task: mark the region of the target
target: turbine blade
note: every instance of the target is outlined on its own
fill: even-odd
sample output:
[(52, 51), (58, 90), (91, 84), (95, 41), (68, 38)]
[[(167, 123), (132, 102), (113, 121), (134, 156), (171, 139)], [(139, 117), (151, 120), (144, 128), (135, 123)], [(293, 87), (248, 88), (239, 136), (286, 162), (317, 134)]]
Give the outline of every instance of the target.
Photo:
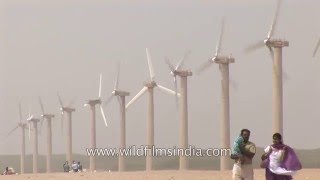
[(120, 69), (120, 62), (118, 62), (117, 67), (117, 74), (114, 87), (114, 90), (117, 90), (118, 88), (119, 81)]
[(99, 88), (98, 97), (101, 98), (101, 94), (102, 84), (102, 74), (100, 74), (99, 84)]
[(6, 138), (10, 136), (15, 130), (19, 128), (19, 125), (18, 125), (7, 134)]
[(155, 77), (155, 75), (151, 59), (150, 53), (148, 48), (146, 48), (146, 51), (148, 63), (150, 76), (151, 81), (153, 81)]
[(61, 129), (61, 133), (63, 136), (63, 129), (64, 125), (63, 127), (64, 119), (64, 114), (62, 110), (60, 123)]
[(320, 39), (319, 39), (317, 44), (313, 53), (313, 56), (314, 58), (319, 48), (320, 44)]
[(189, 50), (185, 52), (183, 57), (182, 58), (179, 62), (176, 68), (175, 69), (175, 70), (179, 70), (184, 64), (185, 60), (186, 59), (189, 54), (190, 56), (191, 51)]
[(33, 115), (29, 115), (29, 118), (28, 116), (27, 121), (30, 121), (33, 117)]
[(176, 92), (163, 86), (157, 84), (157, 87), (162, 91), (165, 93), (169, 94), (170, 95), (176, 95), (177, 94), (178, 96), (178, 97), (182, 96), (178, 93), (177, 93)]
[(200, 68), (197, 69), (196, 72), (198, 74), (202, 73), (204, 71), (210, 67), (213, 62), (212, 59), (209, 59), (201, 65)]
[(126, 105), (126, 109), (133, 103), (138, 99), (146, 92), (148, 88), (147, 87), (143, 87), (139, 93)]
[(58, 99), (61, 107), (64, 107), (63, 104), (61, 97), (59, 94), (59, 92), (57, 92)]
[(44, 108), (40, 95), (39, 98), (39, 103), (41, 108), (42, 114), (43, 116), (45, 114), (44, 109)]
[(19, 105), (19, 111), (20, 121), (21, 123), (23, 118), (22, 117), (22, 110), (20, 102)]
[(31, 134), (31, 126), (29, 121), (28, 126), (28, 137), (30, 142), (31, 136), (30, 138)]
[(260, 41), (250, 46), (245, 49), (245, 53), (250, 53), (256, 50), (265, 46), (264, 42), (262, 41)]
[(44, 117), (42, 117), (41, 121), (40, 119), (40, 123), (39, 134), (41, 135), (42, 126), (43, 126)]
[(106, 118), (102, 105), (100, 103), (99, 107), (100, 106), (101, 115), (102, 115), (104, 122), (107, 128), (108, 126)]
[(268, 47), (272, 61), (273, 61), (274, 57), (274, 53), (272, 47), (268, 46)]
[(178, 96), (179, 92), (178, 94), (177, 80), (175, 75), (174, 78), (174, 84), (175, 96), (175, 100), (177, 112), (179, 109), (179, 103)]
[(167, 65), (168, 65), (171, 72), (172, 72), (176, 69), (174, 67), (168, 58), (169, 57), (165, 57), (165, 61)]
[(121, 105), (121, 100), (119, 96), (117, 96), (117, 100), (120, 105)]
[(222, 40), (224, 32), (225, 18), (226, 17), (223, 17), (221, 23), (221, 29), (219, 38), (216, 48), (216, 52), (215, 56), (219, 56), (217, 55), (220, 54), (222, 41)]
[(273, 20), (269, 31), (267, 37), (269, 39), (273, 36), (275, 27), (276, 27), (277, 22), (279, 14), (281, 4), (281, 0), (278, 0), (277, 3), (275, 14), (273, 18)]

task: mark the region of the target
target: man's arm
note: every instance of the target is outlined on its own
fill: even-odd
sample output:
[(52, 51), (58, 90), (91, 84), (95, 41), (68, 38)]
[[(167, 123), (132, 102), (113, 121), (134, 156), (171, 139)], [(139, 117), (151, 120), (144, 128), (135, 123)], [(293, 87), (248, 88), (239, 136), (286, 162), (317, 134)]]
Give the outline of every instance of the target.
[[(265, 150), (265, 153), (261, 156), (261, 160), (263, 160), (267, 159), (272, 152), (272, 148), (271, 147), (267, 147)], [(268, 148), (269, 148), (269, 149), (268, 150)]]
[(234, 154), (231, 154), (230, 158), (235, 160), (240, 158), (239, 157), (239, 156)]
[[(242, 153), (243, 154), (249, 158), (252, 159), (254, 156), (256, 152), (256, 148), (254, 144), (252, 145), (254, 146), (249, 149), (246, 149), (244, 144), (240, 146), (240, 150)], [(250, 150), (251, 148), (251, 152)]]

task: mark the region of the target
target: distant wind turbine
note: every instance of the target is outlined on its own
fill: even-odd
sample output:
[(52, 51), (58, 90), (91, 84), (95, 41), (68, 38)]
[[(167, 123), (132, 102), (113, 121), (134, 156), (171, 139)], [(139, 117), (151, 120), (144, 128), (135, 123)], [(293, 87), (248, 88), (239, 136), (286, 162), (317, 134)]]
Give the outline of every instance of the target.
[[(120, 144), (119, 149), (123, 149), (126, 148), (126, 120), (125, 101), (125, 97), (130, 95), (130, 93), (125, 91), (121, 91), (118, 89), (119, 79), (120, 68), (120, 64), (118, 64), (116, 80), (115, 82), (114, 89), (111, 93), (111, 94), (104, 103), (107, 105), (110, 103), (114, 96), (115, 97), (116, 96), (120, 106)], [(123, 172), (121, 171), (125, 171), (124, 155), (120, 155), (119, 153), (118, 166), (118, 171)]]
[(45, 113), (44, 108), (44, 106), (42, 102), (41, 97), (39, 97), (39, 102), (41, 109), (42, 114), (41, 115), (42, 119), (41, 120), (40, 129), (41, 131), (43, 121), (46, 120), (47, 124), (47, 149), (46, 166), (46, 172), (48, 173), (52, 172), (51, 162), (52, 156), (52, 118), (54, 118), (54, 115), (52, 114)]
[(273, 133), (277, 132), (283, 134), (283, 99), (282, 66), (282, 48), (285, 47), (289, 46), (289, 42), (285, 40), (275, 39), (272, 38), (277, 22), (277, 20), (279, 13), (281, 2), (281, 0), (278, 0), (278, 1), (275, 14), (272, 22), (271, 27), (267, 35), (267, 37), (262, 43), (262, 41), (246, 49), (246, 52), (250, 52), (262, 47), (266, 46), (269, 50), (272, 59), (273, 65)]
[[(177, 85), (176, 76), (180, 76), (181, 81), (180, 86), (180, 95), (181, 93), (180, 103), (179, 108), (180, 106), (180, 133), (179, 138), (180, 144), (180, 148), (185, 149), (189, 148), (188, 147), (188, 117), (187, 88), (187, 80), (188, 76), (192, 76), (192, 72), (188, 70), (183, 70), (181, 69), (186, 58), (190, 52), (189, 50), (179, 62), (177, 66), (173, 66), (167, 57), (165, 60), (168, 65), (170, 70), (170, 72), (174, 79), (175, 92), (177, 92)], [(188, 163), (187, 158), (184, 154), (183, 156), (179, 156), (179, 169), (182, 170), (187, 170), (189, 167)]]
[(25, 131), (27, 128), (27, 124), (22, 122), (22, 113), (21, 106), (19, 103), (19, 114), (20, 120), (17, 126), (13, 129), (7, 134), (6, 138), (8, 137), (19, 128), (21, 128), (21, 147), (20, 164), (20, 173), (23, 174), (25, 173)]
[[(155, 75), (149, 50), (146, 47), (146, 52), (149, 70), (150, 75), (150, 79), (148, 82), (144, 83), (144, 86), (140, 92), (126, 105), (126, 110), (133, 103), (137, 100), (144, 94), (148, 91), (148, 110), (147, 129), (147, 145), (149, 149), (151, 149), (154, 145), (154, 89), (155, 87), (167, 94), (172, 95), (176, 95), (176, 92), (158, 84), (155, 80)], [(150, 150), (148, 153), (146, 156), (146, 170), (149, 171), (153, 169), (153, 158)]]
[[(221, 120), (220, 124), (221, 140), (221, 148), (228, 149), (230, 148), (230, 110), (229, 89), (229, 65), (230, 63), (234, 63), (234, 59), (231, 55), (227, 56), (224, 56), (220, 54), (221, 47), (224, 31), (224, 23), (225, 21), (223, 17), (219, 40), (216, 46), (216, 51), (214, 57), (209, 59), (208, 61), (204, 63), (198, 71), (199, 72), (201, 72), (206, 69), (211, 65), (214, 63), (218, 63), (222, 78), (221, 79), (222, 105)], [(230, 169), (229, 167), (229, 163), (230, 159), (228, 156), (221, 156), (220, 159), (220, 170), (226, 170)]]
[[(98, 97), (97, 99), (89, 100), (86, 102), (85, 106), (88, 106), (89, 104), (91, 117), (90, 122), (90, 138), (91, 144), (90, 148), (93, 149), (97, 148), (96, 147), (96, 112), (95, 107), (97, 104), (99, 105), (101, 114), (103, 119), (106, 126), (107, 128), (107, 122), (103, 109), (101, 105), (101, 97), (102, 79), (102, 75), (100, 74), (99, 88)], [(95, 156), (90, 156), (90, 171), (92, 171), (96, 170), (96, 165), (95, 167), (96, 161), (96, 160)]]
[(40, 119), (34, 118), (33, 114), (32, 116), (30, 110), (29, 108), (29, 115), (27, 119), (27, 120), (29, 127), (29, 139), (30, 141), (31, 124), (32, 122), (32, 129), (33, 131), (32, 136), (33, 142), (32, 140), (33, 148), (33, 173), (38, 173), (38, 124), (36, 124), (40, 122)]
[[(65, 112), (67, 115), (67, 129), (66, 146), (66, 151), (67, 149), (66, 155), (66, 159), (69, 163), (70, 165), (72, 162), (72, 112), (76, 111), (75, 110), (75, 109), (71, 107), (71, 102), (68, 106), (64, 106), (63, 102), (58, 92), (57, 94), (58, 98), (61, 108), (60, 108), (62, 116), (61, 123), (62, 126), (63, 124), (63, 117)], [(63, 130), (63, 127), (62, 128)]]

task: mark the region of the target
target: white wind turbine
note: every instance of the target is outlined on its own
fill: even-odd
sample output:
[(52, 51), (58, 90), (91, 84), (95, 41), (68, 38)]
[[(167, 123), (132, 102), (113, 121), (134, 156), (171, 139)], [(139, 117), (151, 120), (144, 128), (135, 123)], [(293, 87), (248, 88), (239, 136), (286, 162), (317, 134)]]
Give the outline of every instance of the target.
[(25, 131), (27, 128), (27, 123), (23, 123), (22, 120), (22, 113), (21, 106), (19, 103), (19, 114), (20, 120), (17, 126), (13, 129), (7, 134), (6, 138), (12, 134), (16, 129), (21, 128), (21, 147), (20, 164), (20, 172), (21, 174), (25, 173)]
[[(144, 83), (144, 86), (140, 92), (126, 105), (126, 110), (133, 103), (137, 100), (144, 94), (148, 91), (148, 110), (147, 129), (147, 146), (151, 149), (154, 145), (154, 88), (156, 87), (158, 88), (165, 93), (172, 95), (176, 95), (176, 92), (158, 84), (155, 80), (155, 75), (153, 67), (149, 50), (146, 47), (146, 51), (148, 64), (150, 76), (150, 81)], [(147, 171), (152, 170), (153, 162), (153, 158), (150, 150), (148, 153), (146, 156), (146, 169)]]
[(44, 120), (46, 120), (47, 128), (47, 149), (46, 166), (46, 172), (48, 173), (52, 172), (51, 164), (52, 154), (52, 118), (54, 118), (54, 115), (52, 114), (45, 113), (44, 106), (42, 102), (41, 97), (39, 97), (39, 102), (41, 109), (42, 114), (41, 115), (42, 119), (41, 120), (40, 129), (39, 133), (41, 131), (42, 125)]
[[(118, 67), (116, 79), (114, 87), (114, 89), (111, 93), (111, 94), (105, 102), (106, 105), (108, 105), (115, 96), (116, 96), (120, 106), (120, 144), (119, 149), (123, 149), (126, 148), (126, 120), (125, 101), (125, 97), (130, 95), (130, 93), (125, 91), (122, 91), (118, 89), (119, 79), (120, 64), (118, 64)], [(118, 165), (118, 171), (125, 171), (125, 169), (124, 156), (119, 154)]]
[(320, 46), (320, 39), (319, 39), (316, 45), (315, 49), (313, 53), (313, 56), (314, 58)]
[(71, 102), (68, 106), (64, 106), (63, 102), (58, 92), (57, 94), (58, 98), (61, 108), (60, 108), (62, 116), (61, 123), (62, 127), (61, 127), (63, 130), (63, 121), (64, 113), (68, 114), (67, 115), (67, 129), (66, 146), (66, 159), (70, 165), (72, 162), (72, 112), (76, 111), (75, 110), (75, 109), (71, 107)]
[[(90, 113), (91, 117), (90, 122), (90, 140), (91, 144), (90, 147), (91, 149), (95, 149), (96, 147), (96, 110), (95, 106), (97, 105), (99, 106), (102, 117), (107, 128), (107, 122), (103, 109), (101, 105), (101, 96), (102, 80), (102, 76), (100, 73), (99, 88), (98, 97), (97, 99), (89, 100), (83, 105), (85, 106), (89, 106), (90, 108)], [(95, 164), (96, 164), (96, 160), (95, 156), (90, 156), (90, 171), (94, 171), (96, 167)]]
[(278, 16), (281, 3), (281, 0), (278, 0), (275, 15), (272, 22), (271, 27), (265, 40), (258, 43), (246, 49), (246, 52), (250, 52), (259, 48), (266, 46), (269, 50), (271, 56), (273, 60), (273, 116), (273, 131), (274, 133), (279, 132), (277, 133), (283, 134), (283, 89), (282, 74), (283, 76), (282, 69), (282, 48), (285, 47), (289, 46), (289, 42), (285, 40), (277, 39), (275, 39), (271, 36), (273, 36)]
[[(180, 95), (181, 93), (180, 103), (179, 108), (180, 106), (180, 132), (179, 139), (180, 143), (179, 144), (179, 148), (186, 149), (188, 148), (188, 113), (187, 92), (187, 80), (188, 76), (192, 76), (192, 72), (188, 70), (183, 70), (181, 69), (186, 58), (190, 52), (189, 50), (179, 62), (175, 68), (171, 63), (167, 57), (165, 60), (169, 67), (171, 75), (173, 76), (174, 80), (175, 91), (177, 92), (177, 85), (176, 76), (180, 76), (181, 81), (180, 86)], [(187, 170), (189, 165), (188, 166), (187, 158), (184, 154), (184, 156), (179, 156), (179, 169), (182, 170)]]
[[(221, 79), (221, 87), (222, 87), (221, 91), (222, 95), (221, 99), (222, 103), (221, 120), (220, 124), (221, 148), (228, 149), (230, 148), (230, 111), (229, 88), (229, 65), (230, 63), (234, 63), (234, 59), (231, 55), (227, 56), (224, 56), (220, 54), (223, 35), (224, 33), (224, 19), (223, 17), (222, 22), (220, 36), (218, 42), (216, 46), (216, 50), (215, 55), (202, 65), (198, 71), (198, 72), (202, 72), (203, 71), (209, 67), (214, 63), (218, 63), (222, 78)], [(228, 156), (221, 156), (220, 159), (220, 170), (228, 170), (229, 168), (229, 161), (230, 161)]]
[(33, 173), (38, 173), (38, 125), (37, 123), (41, 120), (33, 117), (35, 116), (31, 115), (31, 111), (29, 108), (29, 115), (27, 119), (28, 124), (29, 128), (29, 139), (30, 141), (31, 124), (32, 122), (32, 126), (33, 134), (32, 132), (33, 146)]

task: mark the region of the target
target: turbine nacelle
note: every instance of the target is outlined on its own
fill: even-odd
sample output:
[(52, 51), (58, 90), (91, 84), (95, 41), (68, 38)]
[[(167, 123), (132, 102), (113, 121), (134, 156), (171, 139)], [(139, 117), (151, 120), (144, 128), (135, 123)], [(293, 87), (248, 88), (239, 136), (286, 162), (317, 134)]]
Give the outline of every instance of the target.
[(75, 111), (75, 109), (73, 108), (67, 107), (63, 107), (59, 109), (63, 112), (61, 113), (65, 112), (69, 112), (70, 113)]
[(225, 64), (234, 63), (235, 61), (235, 59), (230, 55), (228, 56), (216, 56), (213, 58), (211, 59), (216, 63), (221, 64)]
[(112, 93), (113, 96), (128, 96), (131, 94), (128, 92), (124, 91), (114, 90)]
[(87, 103), (83, 106), (92, 105), (101, 104), (101, 100), (99, 99), (95, 99), (97, 100), (87, 100)]
[(173, 74), (173, 76), (179, 76), (183, 77), (192, 76), (192, 72), (188, 70), (176, 70), (172, 72)]
[(35, 123), (40, 122), (40, 119), (37, 119), (32, 117), (32, 118), (26, 120), (29, 122), (37, 122)]
[(148, 81), (150, 82), (145, 82), (144, 85), (145, 87), (149, 88), (153, 88), (158, 85), (157, 84), (155, 81)]
[(266, 38), (263, 42), (264, 42), (264, 44), (268, 46), (269, 42), (270, 42), (270, 38)]
[(279, 39), (273, 39), (267, 38), (264, 40), (264, 44), (269, 47), (280, 47), (278, 48), (282, 47), (289, 46), (289, 42), (285, 40)]
[(48, 119), (53, 118), (56, 116), (52, 114), (42, 114), (41, 117), (46, 118), (50, 118)]

